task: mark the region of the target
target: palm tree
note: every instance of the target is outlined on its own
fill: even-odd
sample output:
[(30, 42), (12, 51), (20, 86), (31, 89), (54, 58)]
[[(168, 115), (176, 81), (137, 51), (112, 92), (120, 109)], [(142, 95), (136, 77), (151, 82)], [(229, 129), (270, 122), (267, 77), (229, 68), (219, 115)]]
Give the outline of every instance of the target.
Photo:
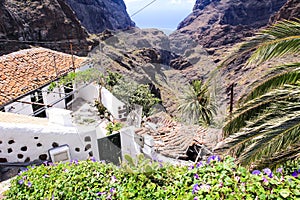
[[(243, 96), (239, 101), (241, 105), (232, 115), (224, 127), (224, 135), (227, 137), (221, 145), (217, 147), (216, 151), (226, 152), (236, 156), (241, 164), (247, 165), (251, 164), (258, 167), (273, 166), (283, 162), (289, 159), (299, 158), (300, 140), (300, 81), (300, 63), (296, 62), (275, 67), (271, 77), (254, 87), (252, 91), (248, 94)], [(261, 32), (257, 37), (242, 46), (238, 51), (238, 55), (246, 55), (253, 52), (247, 63), (251, 64), (255, 63), (260, 64), (265, 61), (278, 57), (291, 54), (300, 54), (300, 19), (294, 21), (282, 21)]]
[(190, 122), (194, 124), (198, 124), (204, 125), (206, 126), (211, 124), (213, 115), (216, 113), (216, 107), (211, 99), (208, 89), (207, 85), (202, 83), (202, 81), (198, 80), (194, 80), (191, 84), (188, 91), (183, 95), (181, 99), (180, 106), (178, 107), (178, 111), (180, 111), (183, 119), (183, 121)]

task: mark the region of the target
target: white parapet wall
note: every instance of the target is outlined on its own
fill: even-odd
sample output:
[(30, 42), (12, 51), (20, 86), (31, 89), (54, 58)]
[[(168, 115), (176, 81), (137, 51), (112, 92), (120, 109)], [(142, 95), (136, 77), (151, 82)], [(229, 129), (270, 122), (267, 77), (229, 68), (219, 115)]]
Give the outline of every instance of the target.
[(0, 162), (27, 162), (39, 159), (42, 160), (49, 160), (48, 149), (66, 144), (68, 145), (70, 149), (71, 159), (85, 160), (92, 156), (98, 160), (99, 160), (99, 154), (97, 144), (97, 137), (95, 131), (78, 131), (76, 127), (64, 126), (54, 123), (50, 123), (48, 119), (43, 119), (9, 113), (0, 113)]
[(117, 98), (109, 91), (106, 88), (102, 87), (101, 92), (101, 102), (112, 115), (115, 119), (121, 120), (124, 119), (126, 120), (127, 116), (127, 109), (125, 103), (124, 103)]
[[(10, 104), (8, 104), (8, 105), (3, 108), (5, 108), (5, 112), (17, 113), (18, 114), (29, 115), (33, 113), (32, 105), (20, 103), (21, 102), (14, 102)], [(20, 101), (28, 102), (32, 102), (31, 101), (30, 95), (28, 95), (20, 99)]]

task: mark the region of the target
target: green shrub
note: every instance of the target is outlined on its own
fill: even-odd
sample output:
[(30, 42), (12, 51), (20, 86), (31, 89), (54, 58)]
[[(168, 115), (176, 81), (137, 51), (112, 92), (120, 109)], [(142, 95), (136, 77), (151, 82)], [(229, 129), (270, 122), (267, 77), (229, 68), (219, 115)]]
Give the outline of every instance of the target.
[(300, 198), (300, 179), (296, 177), (285, 175), (281, 169), (274, 173), (268, 169), (264, 169), (263, 172), (256, 170), (251, 173), (246, 168), (235, 165), (233, 158), (227, 157), (222, 161), (216, 156), (211, 156), (207, 162), (200, 162), (194, 165), (188, 166), (177, 166), (144, 160), (140, 157), (137, 162), (127, 157), (128, 162), (119, 167), (101, 162), (95, 162), (91, 160), (85, 161), (74, 161), (64, 164), (49, 164), (31, 168), (21, 173), (12, 181), (10, 190), (6, 192), (6, 199), (117, 199), (226, 199), (295, 199)]
[(111, 135), (113, 132), (114, 131), (120, 131), (118, 130), (122, 129), (123, 126), (122, 123), (118, 122), (115, 123), (109, 122), (106, 127), (107, 132), (108, 130), (107, 135)]

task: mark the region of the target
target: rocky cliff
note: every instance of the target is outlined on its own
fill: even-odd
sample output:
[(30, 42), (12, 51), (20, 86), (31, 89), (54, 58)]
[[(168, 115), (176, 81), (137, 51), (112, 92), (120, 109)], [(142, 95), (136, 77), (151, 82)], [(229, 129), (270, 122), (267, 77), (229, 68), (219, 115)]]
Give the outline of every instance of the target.
[(176, 40), (178, 34), (187, 34), (197, 40), (199, 44), (208, 49), (209, 54), (214, 54), (216, 49), (221, 47), (235, 44), (241, 41), (246, 37), (253, 35), (254, 31), (268, 24), (270, 17), (280, 9), (287, 0), (265, 0), (261, 1), (257, 0), (249, 0), (245, 1), (241, 0), (197, 0), (192, 14), (191, 14), (179, 24), (177, 31), (170, 36)]
[(74, 11), (76, 15), (81, 22), (84, 27), (91, 33), (99, 33), (107, 29), (113, 30), (120, 29), (124, 29), (135, 26), (134, 22), (132, 22), (126, 10), (125, 4), (123, 0), (66, 0), (66, 1)]
[(86, 55), (96, 43), (88, 40), (89, 36), (88, 31), (92, 33), (98, 33), (106, 29), (122, 29), (134, 26), (134, 24), (130, 19), (126, 11), (126, 7), (123, 0), (46, 0), (16, 1), (18, 0), (0, 0), (0, 55), (16, 51), (22, 48), (28, 48), (32, 45), (41, 46), (68, 53), (72, 53), (70, 44), (72, 43), (72, 52), (78, 55)]
[(89, 50), (88, 35), (87, 31), (83, 28), (71, 9), (63, 0), (42, 0), (44, 1), (36, 0), (27, 1), (7, 0), (3, 0), (0, 5), (0, 54), (3, 54), (15, 51), (21, 48), (27, 48), (33, 45), (41, 46), (65, 52), (70, 53), (70, 43), (72, 43), (73, 53), (80, 55), (86, 55)]
[(300, 1), (298, 0), (288, 0), (287, 2), (279, 11), (275, 16), (270, 19), (271, 23), (273, 23), (279, 20), (285, 19), (290, 20), (296, 18), (300, 18)]

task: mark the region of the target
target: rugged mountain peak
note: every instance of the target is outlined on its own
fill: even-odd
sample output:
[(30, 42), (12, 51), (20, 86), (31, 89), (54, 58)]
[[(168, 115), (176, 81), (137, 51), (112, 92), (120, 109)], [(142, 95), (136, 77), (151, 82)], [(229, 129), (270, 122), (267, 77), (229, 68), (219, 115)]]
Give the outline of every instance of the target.
[(300, 1), (298, 0), (288, 0), (286, 4), (281, 8), (275, 16), (271, 18), (270, 22), (273, 23), (280, 20), (285, 19), (290, 20), (296, 18), (300, 18)]
[(113, 30), (120, 29), (124, 29), (135, 26), (134, 22), (130, 18), (126, 10), (126, 6), (123, 0), (66, 0), (66, 1), (74, 11), (76, 15), (81, 22), (84, 27), (91, 33), (99, 33), (107, 29)]
[(262, 0), (264, 1), (255, 0), (197, 0), (192, 14), (191, 14), (178, 25), (178, 30), (170, 37), (176, 38), (178, 33), (182, 33), (190, 35), (198, 40), (199, 44), (207, 48), (214, 48), (226, 45), (231, 45), (240, 42), (245, 37), (253, 35), (254, 31), (268, 24), (270, 17), (278, 11), (284, 4), (288, 0)]
[(196, 0), (196, 2), (193, 9), (194, 11), (197, 10), (203, 10), (204, 8), (212, 3), (218, 2), (222, 0)]

